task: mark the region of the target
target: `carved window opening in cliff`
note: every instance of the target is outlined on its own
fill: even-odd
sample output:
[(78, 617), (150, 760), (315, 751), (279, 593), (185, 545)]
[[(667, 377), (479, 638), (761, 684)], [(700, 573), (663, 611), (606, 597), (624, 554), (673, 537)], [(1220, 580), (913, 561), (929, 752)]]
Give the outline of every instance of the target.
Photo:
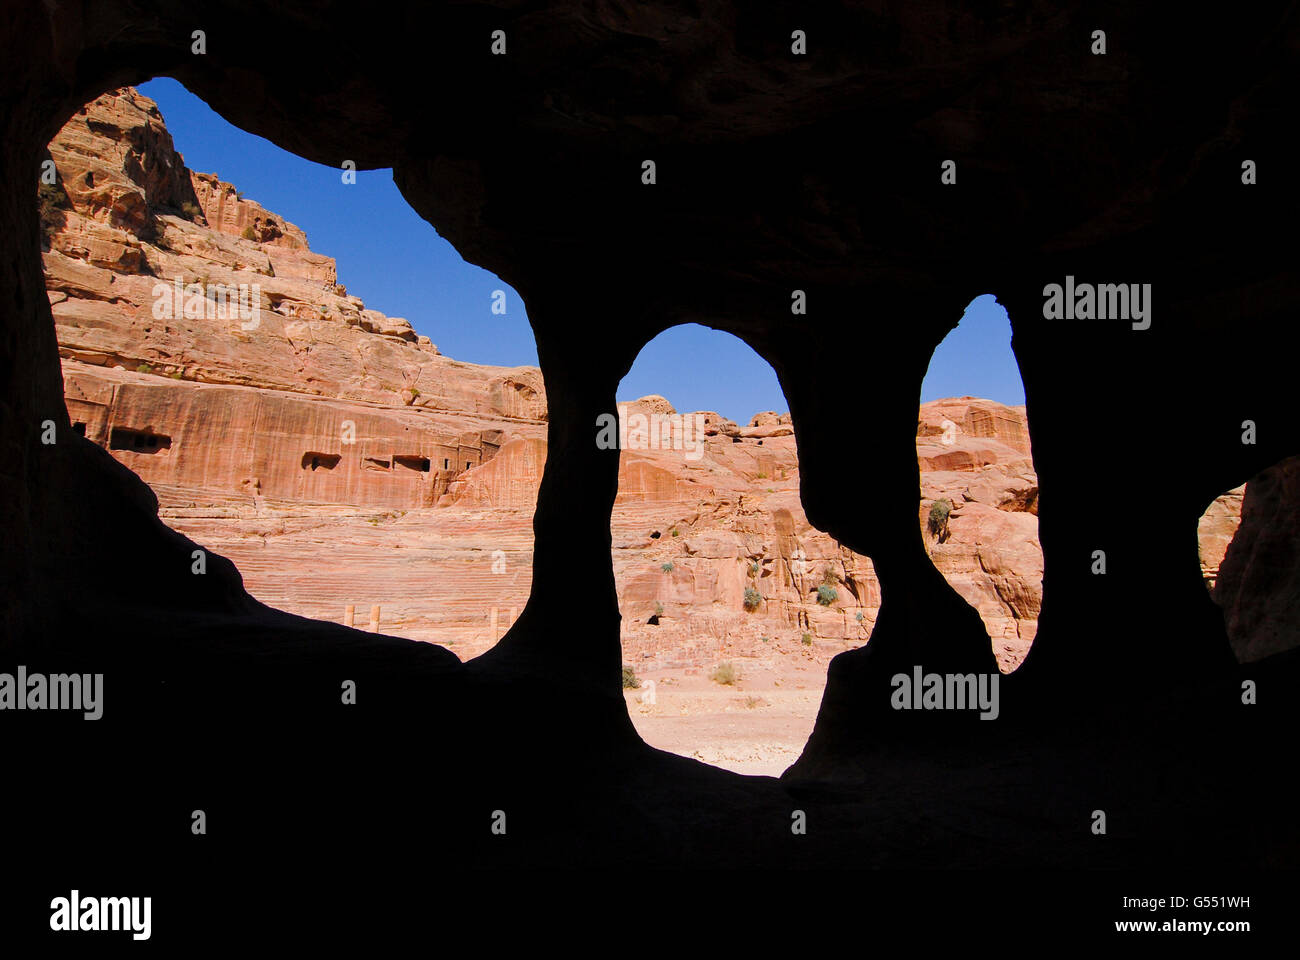
[(394, 466), (402, 468), (407, 471), (418, 473), (426, 473), (430, 472), (431, 462), (428, 458), (417, 456), (395, 455), (393, 459)]
[[(800, 501), (798, 454), (786, 400), (772, 367), (741, 339), (694, 323), (667, 329), (643, 348), (618, 389), (619, 459), (618, 490), (611, 518), (612, 558), (620, 609), (623, 663), (642, 683), (624, 692), (630, 716), (641, 737), (652, 746), (744, 773), (777, 775), (798, 757), (811, 733), (829, 661), (836, 654), (867, 639), (856, 613), (870, 613), (874, 575), (866, 558), (852, 559), (833, 539), (808, 524)], [(826, 605), (817, 602), (823, 567), (833, 569), (835, 599)]]
[[(356, 184), (337, 190), (339, 171), (310, 163), (229, 125), (188, 93), (157, 109), (149, 96), (123, 87), (88, 103), (49, 144), (58, 180), (38, 195), (45, 267), (71, 420), (155, 490), (163, 523), (200, 543), (216, 530), (251, 595), (271, 606), (327, 621), (343, 621), (347, 607), (382, 607), (381, 632), (442, 643), (463, 657), (489, 650), (524, 607), (530, 590), (535, 492), (545, 458), (545, 395), (524, 303), (505, 281), (465, 262), (402, 198), (388, 171), (361, 171)], [(261, 285), (259, 323), (211, 329), (210, 314), (159, 324), (150, 295), (155, 281), (171, 284), (179, 272), (184, 285), (201, 284), (208, 299), (243, 280)], [(370, 267), (370, 290), (449, 321), (443, 329), (454, 344), (460, 328), (482, 331), (480, 340), (461, 338), (481, 356), (450, 359), (405, 321), (372, 309), (338, 282), (347, 251), (355, 262)], [(328, 518), (330, 537), (308, 534), (311, 524), (279, 525), (274, 533), (252, 535), (239, 523), (197, 523), (190, 509), (233, 502), (282, 515)], [(184, 162), (206, 151), (238, 159), (261, 177), (242, 189), (299, 204), (272, 214), (216, 175), (189, 169), (227, 170)], [(127, 252), (110, 265), (89, 262), (85, 236), (106, 236)], [(314, 225), (334, 229), (335, 238), (313, 250), (305, 238)], [(507, 291), (508, 317), (489, 313), (492, 291)], [(335, 248), (341, 237), (373, 237), (377, 230), (386, 240)], [(111, 303), (113, 323), (86, 323)], [(183, 130), (202, 130), (190, 155)], [(160, 114), (178, 122), (174, 146)], [(104, 210), (105, 196), (130, 201)], [(355, 197), (367, 197), (361, 211), (347, 207)], [(434, 476), (438, 458), (448, 472)]]
[(112, 427), (109, 446), (110, 450), (125, 451), (144, 454), (156, 454), (170, 449), (171, 437), (142, 430), (136, 430), (118, 427)]
[(1238, 662), (1252, 662), (1300, 646), (1300, 635), (1294, 627), (1300, 620), (1300, 456), (1293, 456), (1270, 466), (1212, 501), (1198, 520), (1198, 542), (1201, 573), (1211, 598), (1221, 610), (1228, 639)]
[(341, 455), (316, 452), (308, 452), (303, 455), (301, 468), (315, 471), (319, 469), (332, 470), (341, 462)]
[(929, 558), (953, 589), (981, 614), (1001, 671), (1010, 672), (1021, 664), (1035, 637), (1042, 595), (1042, 552), (1038, 537), (1038, 480), (1033, 466), (1023, 385), (1011, 343), (1010, 318), (992, 295), (983, 295), (970, 302), (958, 324), (935, 349), (922, 389), (917, 431), (917, 449), (922, 481), (917, 521)]

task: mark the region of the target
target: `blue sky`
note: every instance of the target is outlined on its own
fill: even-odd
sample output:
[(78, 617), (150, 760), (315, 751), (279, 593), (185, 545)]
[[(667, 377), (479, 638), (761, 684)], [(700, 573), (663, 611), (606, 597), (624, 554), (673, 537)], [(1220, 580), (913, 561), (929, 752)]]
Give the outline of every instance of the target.
[[(523, 302), (516, 292), (493, 274), (468, 263), (408, 206), (393, 182), (391, 170), (359, 171), (355, 185), (343, 185), (339, 169), (310, 162), (229, 124), (176, 81), (162, 77), (139, 86), (141, 92), (156, 101), (177, 148), (191, 170), (214, 174), (305, 231), (311, 250), (336, 258), (339, 281), (370, 308), (409, 319), (417, 332), (429, 336), (444, 354), (463, 361), (510, 366), (537, 363), (535, 344)], [(679, 411), (712, 409), (743, 424), (759, 410), (789, 410), (772, 368), (745, 344), (729, 334), (692, 324), (668, 329), (644, 348), (618, 391), (621, 400), (654, 393), (666, 396)], [(1023, 389), (1009, 344), (1010, 328), (1004, 311), (990, 295), (974, 300), (961, 323), (938, 348), (922, 389), (922, 401), (968, 394), (1011, 404), (1023, 403)], [(506, 291), (506, 315), (491, 313), (492, 293), (499, 288)]]

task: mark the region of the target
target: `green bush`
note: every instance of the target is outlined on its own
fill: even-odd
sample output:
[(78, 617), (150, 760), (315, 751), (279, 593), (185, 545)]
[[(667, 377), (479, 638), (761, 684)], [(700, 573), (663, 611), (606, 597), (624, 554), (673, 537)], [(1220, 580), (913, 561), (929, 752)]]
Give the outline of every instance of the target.
[(666, 562), (661, 565), (661, 570), (665, 573), (671, 573), (674, 569), (674, 564), (671, 562)]
[(145, 362), (141, 362), (136, 368), (136, 372), (144, 374), (149, 374), (153, 372), (151, 365)]
[(711, 677), (712, 680), (722, 685), (734, 685), (738, 678), (737, 672), (734, 667), (730, 662), (724, 662), (717, 667)]
[(813, 642), (813, 636), (809, 633), (806, 632), (802, 634), (801, 641), (804, 645), (808, 645), (811, 646)]
[(951, 503), (946, 499), (941, 499), (934, 502), (929, 513), (928, 524), (930, 531), (936, 534), (940, 533), (947, 523), (951, 510)]
[(679, 537), (679, 532), (678, 528), (674, 527), (670, 530), (671, 537)]
[(658, 617), (664, 615), (664, 608), (661, 602), (655, 602), (655, 616)]
[(820, 605), (828, 607), (838, 599), (838, 592), (835, 587), (824, 584), (818, 586), (817, 595), (817, 601)]
[(860, 623), (864, 620), (864, 614), (860, 611), (855, 612), (855, 620)]
[(201, 215), (201, 211), (199, 207), (190, 201), (184, 201), (181, 206), (181, 213), (187, 219), (193, 221)]
[(743, 604), (746, 611), (753, 612), (758, 608), (762, 600), (762, 596), (758, 591), (751, 587), (747, 587), (744, 592), (744, 599)]
[(749, 570), (749, 576), (754, 578), (758, 577), (760, 570), (760, 564), (756, 561), (750, 563)]
[(640, 680), (636, 676), (632, 667), (624, 666), (622, 669), (622, 685), (623, 689), (636, 689), (640, 687)]
[(241, 232), (241, 237), (246, 240), (256, 240), (256, 235), (251, 226), (245, 226)]

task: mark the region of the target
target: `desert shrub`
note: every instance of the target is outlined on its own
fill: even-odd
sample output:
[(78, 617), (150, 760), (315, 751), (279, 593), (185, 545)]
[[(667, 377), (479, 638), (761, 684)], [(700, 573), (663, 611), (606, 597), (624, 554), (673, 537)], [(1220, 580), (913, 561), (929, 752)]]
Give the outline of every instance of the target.
[(820, 605), (828, 607), (838, 599), (838, 592), (835, 587), (825, 584), (821, 584), (817, 590), (817, 601)]
[(756, 561), (749, 564), (749, 577), (758, 577), (760, 570), (760, 564)]
[(199, 217), (201, 212), (197, 205), (189, 201), (184, 201), (181, 206), (181, 212), (184, 217), (192, 221)]
[(759, 706), (762, 702), (760, 698), (752, 696), (747, 696), (744, 701), (744, 706), (748, 709), (754, 709)]
[(864, 614), (860, 611), (855, 612), (855, 620), (860, 623), (864, 620)]
[(65, 209), (70, 208), (71, 204), (66, 192), (60, 182), (53, 183), (41, 182), (38, 187), (38, 200), (42, 219), (46, 218), (54, 209)]
[(679, 537), (679, 530), (675, 527), (673, 527), (670, 532), (672, 537)]
[(801, 642), (805, 645), (811, 646), (813, 642), (813, 638), (810, 633), (804, 632), (801, 637)]
[(734, 685), (738, 677), (737, 672), (733, 664), (729, 662), (724, 662), (717, 667), (711, 677), (712, 680), (722, 685)]
[(153, 372), (152, 366), (146, 362), (142, 362), (136, 366), (136, 372), (144, 374), (149, 374)]
[(664, 608), (661, 602), (655, 602), (655, 616), (658, 617), (664, 615)]
[(833, 567), (827, 566), (822, 569), (822, 576), (821, 583), (828, 585), (833, 586), (838, 582), (838, 578)]
[(256, 235), (251, 226), (245, 226), (241, 232), (241, 237), (246, 240), (256, 240)]
[(747, 587), (744, 592), (744, 599), (743, 604), (746, 611), (752, 612), (758, 608), (762, 600), (762, 596), (758, 591), (751, 587)]
[(624, 666), (622, 669), (622, 685), (623, 689), (636, 689), (640, 687), (640, 680), (636, 676), (632, 667)]
[(661, 570), (665, 573), (671, 573), (674, 569), (674, 564), (670, 561), (671, 562), (666, 562), (661, 565)]
[(54, 184), (40, 183), (38, 187), (38, 204), (43, 244), (48, 245), (59, 226), (59, 220), (55, 218), (57, 210), (70, 209), (71, 204), (62, 184), (56, 181)]
[(929, 513), (928, 524), (930, 531), (936, 534), (942, 531), (948, 520), (951, 510), (951, 503), (946, 499), (941, 499), (934, 502)]

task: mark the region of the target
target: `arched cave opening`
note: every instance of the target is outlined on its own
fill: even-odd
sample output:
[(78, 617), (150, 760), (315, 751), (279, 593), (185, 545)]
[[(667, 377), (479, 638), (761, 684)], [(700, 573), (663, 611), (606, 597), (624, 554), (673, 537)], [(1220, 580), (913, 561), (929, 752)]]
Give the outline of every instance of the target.
[(650, 745), (743, 773), (777, 775), (797, 758), (811, 733), (831, 657), (866, 640), (878, 593), (869, 559), (856, 556), (807, 522), (800, 499), (798, 457), (792, 422), (773, 369), (746, 344), (731, 334), (688, 324), (667, 329), (643, 348), (619, 388), (620, 455), (618, 492), (611, 520), (613, 562), (620, 610), (625, 696), (634, 726)]
[(1024, 660), (1036, 634), (1042, 599), (1043, 555), (1038, 536), (1038, 482), (1033, 463), (1023, 385), (1010, 343), (1011, 329), (1005, 309), (989, 294), (972, 300), (958, 324), (936, 348), (924, 382), (917, 431), (917, 452), (921, 476), (920, 526), (930, 560), (956, 592), (978, 611), (987, 629), (1001, 672), (1011, 672)]
[[(48, 144), (52, 181), (39, 190), (44, 274), (57, 334), (67, 410), (78, 435), (101, 446), (153, 488), (165, 524), (237, 565), (249, 594), (271, 606), (315, 619), (351, 623), (350, 609), (380, 609), (379, 632), (441, 643), (465, 659), (492, 647), (524, 606), (531, 588), (532, 507), (545, 458), (546, 400), (540, 370), (531, 365), (496, 366), (450, 359), (417, 327), (448, 314), (463, 321), (435, 328), (471, 350), (463, 328), (480, 328), (484, 351), (536, 359), (526, 317), (499, 314), (505, 283), (463, 260), (435, 234), (439, 291), (403, 300), (424, 314), (411, 322), (376, 310), (342, 283), (353, 263), (369, 296), (391, 299), (402, 270), (364, 260), (365, 241), (333, 251), (290, 221), (310, 220), (337, 244), (358, 230), (348, 180), (230, 125), (172, 80), (108, 91), (73, 116)], [(380, 170), (356, 174), (375, 210), (366, 228), (385, 232), (384, 256), (433, 233)], [(254, 181), (269, 210), (224, 175), (191, 170), (149, 89), (156, 89), (201, 156), (268, 166), (276, 176)]]

